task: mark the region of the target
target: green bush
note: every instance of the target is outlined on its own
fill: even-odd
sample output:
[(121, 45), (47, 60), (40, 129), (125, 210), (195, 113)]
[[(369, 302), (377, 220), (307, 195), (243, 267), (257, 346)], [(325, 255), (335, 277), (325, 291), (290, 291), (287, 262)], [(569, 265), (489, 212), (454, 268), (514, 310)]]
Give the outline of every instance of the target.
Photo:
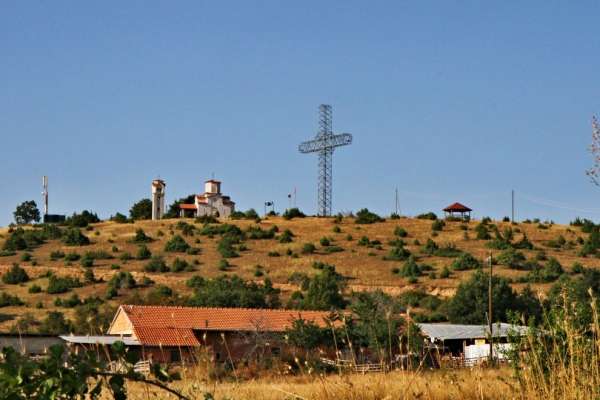
[(333, 233), (341, 233), (341, 229), (340, 227), (336, 225), (336, 226), (333, 227), (332, 230)]
[(331, 245), (324, 248), (324, 252), (328, 254), (345, 251), (344, 250), (342, 247), (335, 245)]
[(88, 210), (84, 210), (83, 212), (79, 214), (75, 213), (70, 217), (66, 219), (66, 224), (72, 226), (70, 227), (75, 227), (82, 228), (86, 227), (90, 224), (100, 222), (100, 220), (96, 214)]
[(407, 278), (420, 276), (422, 272), (415, 259), (414, 256), (410, 256), (403, 265), (399, 272), (400, 275)]
[(193, 271), (193, 267), (185, 260), (177, 258), (176, 258), (173, 263), (170, 269), (172, 273), (173, 272), (192, 271)]
[(316, 250), (316, 248), (314, 244), (310, 243), (305, 243), (302, 248), (301, 252), (303, 253), (301, 254), (311, 254), (315, 252)]
[(94, 264), (94, 259), (89, 257), (83, 257), (81, 260), (81, 266), (87, 268), (92, 267)]
[(456, 271), (460, 271), (474, 269), (481, 267), (481, 262), (474, 257), (468, 253), (463, 253), (452, 263), (451, 268)]
[(33, 294), (39, 293), (43, 290), (42, 289), (39, 285), (35, 284), (32, 284), (28, 289), (28, 293)]
[(190, 245), (179, 235), (174, 235), (166, 244), (164, 250), (167, 252), (186, 252), (190, 247)]
[(227, 259), (221, 259), (220, 261), (219, 259), (218, 269), (221, 271), (227, 271), (229, 270), (231, 266)]
[(432, 231), (442, 231), (445, 225), (445, 222), (442, 220), (436, 220), (432, 223), (431, 227)]
[(438, 218), (436, 214), (432, 212), (426, 212), (428, 213), (423, 213), (416, 216), (417, 220), (418, 219), (437, 220)]
[(269, 257), (280, 257), (280, 253), (277, 251), (269, 251), (268, 254)]
[(25, 270), (15, 263), (7, 272), (2, 275), (2, 281), (6, 284), (18, 284), (26, 282), (30, 279), (28, 275)]
[(59, 250), (55, 251), (52, 251), (50, 254), (50, 260), (55, 261), (60, 259), (65, 258), (65, 253)]
[(231, 258), (238, 257), (239, 255), (236, 251), (233, 246), (233, 240), (228, 237), (224, 237), (219, 240), (219, 241), (217, 245), (217, 250), (223, 258)]
[(408, 236), (408, 232), (403, 228), (399, 226), (397, 226), (394, 230), (394, 235), (399, 237), (402, 238), (406, 237)]
[(369, 211), (367, 208), (363, 208), (356, 213), (355, 223), (360, 224), (371, 224), (384, 221), (385, 220), (378, 215), (374, 213)]
[(153, 256), (149, 262), (144, 266), (144, 271), (147, 272), (165, 272), (169, 271), (169, 269), (166, 263), (163, 258), (164, 257), (158, 256)]
[(479, 223), (475, 228), (476, 235), (476, 239), (481, 240), (490, 240), (491, 236), (488, 229), (487, 224), (481, 223)]
[(287, 229), (282, 232), (282, 233), (279, 237), (279, 242), (282, 243), (291, 243), (293, 240), (294, 235), (291, 230)]
[(523, 253), (512, 248), (505, 250), (498, 255), (496, 259), (499, 263), (510, 267), (514, 269), (521, 269), (522, 266), (526, 259), (525, 255)]
[(450, 271), (447, 266), (444, 266), (441, 272), (440, 273), (440, 278), (445, 279), (450, 277)]
[(330, 243), (330, 239), (326, 237), (322, 237), (320, 240), (320, 245), (324, 247), (328, 246), (332, 243)]
[(403, 261), (408, 259), (411, 255), (410, 251), (402, 246), (397, 246), (391, 248), (388, 253), (384, 258), (384, 260), (393, 261)]
[[(138, 247), (138, 250), (136, 255), (136, 259), (141, 260), (151, 259), (152, 254), (151, 252), (146, 245), (142, 245)], [(121, 260), (124, 261), (123, 257), (125, 253), (121, 256)]]
[(286, 209), (282, 216), (283, 216), (284, 219), (289, 220), (293, 219), (294, 218), (304, 218), (305, 216), (306, 215), (297, 208), (295, 206), (294, 208)]
[(46, 291), (49, 294), (58, 294), (67, 292), (73, 288), (81, 287), (82, 285), (79, 279), (68, 276), (66, 277), (58, 277), (52, 274), (49, 278), (48, 285)]
[(72, 246), (80, 246), (89, 245), (90, 241), (88, 237), (83, 234), (78, 228), (71, 228), (64, 231), (63, 235), (62, 240), (65, 245)]
[(250, 239), (257, 240), (268, 239), (272, 239), (275, 237), (276, 227), (270, 228), (272, 229), (264, 230), (258, 226), (252, 226), (247, 228), (246, 233), (246, 237)]
[(0, 292), (0, 307), (13, 306), (21, 306), (25, 304), (19, 297), (15, 295), (11, 295), (4, 292)]
[(140, 244), (145, 243), (149, 243), (153, 241), (153, 239), (145, 234), (144, 230), (140, 228), (138, 228), (134, 237), (132, 240), (133, 243), (137, 243)]

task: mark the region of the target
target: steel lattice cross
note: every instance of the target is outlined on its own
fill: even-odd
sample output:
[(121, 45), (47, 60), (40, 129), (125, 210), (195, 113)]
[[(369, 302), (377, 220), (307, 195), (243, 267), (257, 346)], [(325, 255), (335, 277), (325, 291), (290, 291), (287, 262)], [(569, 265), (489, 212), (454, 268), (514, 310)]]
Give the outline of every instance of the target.
[(316, 152), (319, 156), (318, 169), (319, 167), (318, 188), (318, 202), (317, 207), (319, 216), (330, 216), (332, 212), (332, 157), (334, 149), (341, 146), (352, 144), (352, 135), (347, 133), (337, 134), (333, 134), (332, 123), (332, 106), (323, 104), (319, 106), (319, 131), (314, 140), (304, 142), (299, 145), (299, 151), (302, 153), (311, 153)]

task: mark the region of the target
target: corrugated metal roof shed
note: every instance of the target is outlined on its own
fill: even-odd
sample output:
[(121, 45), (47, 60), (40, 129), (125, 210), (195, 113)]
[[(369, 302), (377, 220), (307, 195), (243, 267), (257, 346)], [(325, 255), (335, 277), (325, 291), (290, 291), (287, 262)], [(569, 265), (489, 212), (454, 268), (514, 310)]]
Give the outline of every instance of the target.
[[(433, 341), (438, 340), (476, 339), (479, 339), (488, 337), (488, 325), (470, 325), (456, 324), (420, 323), (419, 326), (424, 335), (428, 337)], [(506, 323), (493, 324), (493, 337), (508, 337), (510, 332), (518, 333), (524, 335), (528, 328), (523, 326), (514, 325)]]
[(130, 337), (124, 337), (113, 335), (86, 336), (86, 335), (65, 335), (60, 337), (61, 339), (69, 343), (78, 344), (86, 344), (111, 345), (116, 342), (119, 341), (123, 342), (125, 345), (132, 346), (141, 345), (140, 342)]

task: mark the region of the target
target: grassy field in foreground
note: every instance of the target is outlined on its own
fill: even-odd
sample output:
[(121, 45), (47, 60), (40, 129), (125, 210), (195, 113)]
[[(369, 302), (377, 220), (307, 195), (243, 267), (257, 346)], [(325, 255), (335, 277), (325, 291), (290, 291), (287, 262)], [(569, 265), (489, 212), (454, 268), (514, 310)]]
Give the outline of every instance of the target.
[[(432, 221), (410, 218), (404, 218), (366, 225), (358, 224), (350, 217), (336, 224), (332, 218), (317, 218), (311, 217), (288, 220), (278, 217), (271, 217), (260, 222), (241, 220), (221, 222), (238, 225), (243, 230), (257, 225), (266, 231), (276, 225), (280, 233), (289, 228), (294, 235), (292, 243), (280, 243), (277, 239), (245, 240), (246, 249), (239, 252), (239, 257), (229, 259), (230, 266), (225, 272), (219, 269), (220, 255), (217, 250), (218, 236), (211, 237), (198, 234), (203, 225), (188, 219), (184, 221), (196, 227), (191, 235), (183, 236), (187, 243), (200, 249), (199, 255), (164, 252), (165, 243), (174, 235), (183, 234), (176, 226), (180, 220), (140, 221), (133, 224), (120, 224), (113, 222), (100, 222), (81, 231), (92, 240), (90, 245), (78, 247), (66, 246), (59, 240), (50, 240), (29, 252), (32, 259), (23, 262), (23, 250), (12, 256), (0, 257), (0, 272), (4, 273), (14, 263), (20, 263), (33, 280), (16, 286), (0, 283), (0, 290), (17, 296), (26, 303), (21, 306), (8, 306), (1, 309), (4, 318), (0, 323), (0, 331), (7, 331), (18, 316), (26, 312), (41, 320), (50, 310), (59, 310), (69, 317), (73, 309), (54, 306), (56, 297), (66, 298), (75, 293), (82, 299), (92, 296), (105, 297), (109, 278), (119, 271), (130, 271), (137, 281), (148, 275), (156, 284), (164, 284), (183, 295), (192, 293), (185, 283), (192, 276), (213, 277), (223, 274), (237, 274), (247, 279), (262, 280), (267, 276), (281, 289), (283, 299), (297, 287), (287, 281), (293, 272), (315, 273), (312, 265), (316, 260), (335, 265), (338, 272), (348, 278), (348, 291), (381, 289), (394, 296), (406, 290), (419, 288), (431, 294), (443, 297), (451, 296), (458, 284), (470, 275), (473, 271), (455, 271), (447, 278), (440, 278), (442, 268), (451, 264), (454, 258), (425, 255), (421, 248), (430, 237), (440, 246), (453, 245), (482, 260), (489, 254), (488, 241), (476, 239), (475, 227), (479, 222), (447, 222), (442, 231), (432, 232)], [(502, 232), (507, 227), (513, 228), (515, 241), (520, 240), (525, 233), (536, 249), (521, 251), (531, 260), (542, 250), (549, 257), (556, 257), (568, 273), (575, 261), (592, 268), (600, 267), (600, 259), (577, 257), (582, 241), (588, 236), (577, 227), (551, 224), (494, 222)], [(78, 260), (68, 264), (63, 260), (50, 260), (52, 251), (75, 252), (81, 255), (89, 251), (105, 251), (114, 259), (94, 260), (93, 273), (104, 281), (73, 289), (70, 293), (52, 295), (45, 292), (48, 280), (44, 276), (49, 270), (60, 276), (70, 275), (82, 278), (85, 270)], [(142, 270), (149, 261), (134, 259), (124, 262), (119, 259), (125, 251), (135, 256), (139, 245), (130, 242), (139, 228), (155, 240), (147, 245), (154, 255), (161, 255), (170, 266), (176, 257), (187, 260), (195, 271), (154, 273)], [(412, 282), (392, 272), (393, 268), (402, 267), (403, 261), (389, 261), (384, 259), (392, 247), (390, 241), (399, 238), (393, 234), (397, 227), (405, 228), (407, 236), (402, 238), (408, 250), (419, 258), (419, 263), (431, 265), (436, 278), (427, 273)], [(514, 288), (519, 289), (525, 285), (515, 281), (527, 272), (516, 270), (504, 265), (497, 265), (494, 273), (512, 279)], [(330, 238), (331, 246), (338, 246), (341, 251), (330, 253), (319, 242), (324, 237)], [(131, 293), (121, 293), (107, 302), (114, 305), (123, 303)], [(304, 255), (301, 250), (305, 243), (314, 243), (317, 252)], [(382, 244), (368, 247), (358, 243), (364, 237)], [(549, 246), (550, 242), (562, 236), (566, 243), (558, 248)], [(0, 248), (8, 236), (8, 228), (1, 228), (0, 233)], [(545, 292), (551, 283), (532, 284), (535, 290)], [(41, 293), (30, 293), (28, 289), (34, 284), (41, 287)], [(256, 275), (257, 265), (262, 266), (263, 276)], [(142, 294), (149, 288), (139, 288)]]
[[(393, 372), (386, 374), (312, 376), (265, 378), (238, 383), (204, 384), (194, 383), (194, 379), (185, 380), (175, 385), (185, 395), (195, 400), (204, 399), (204, 392), (211, 392), (215, 399), (248, 400), (260, 399), (269, 400), (300, 400), (304, 399), (327, 400), (401, 400), (421, 399), (439, 400), (462, 399), (466, 400), (477, 399), (497, 400), (501, 399), (524, 398), (519, 392), (516, 380), (511, 377), (511, 372), (507, 369), (496, 370), (475, 368), (471, 370), (443, 371), (428, 371), (423, 373), (403, 372)], [(141, 384), (129, 384), (130, 399), (169, 398), (168, 394)]]

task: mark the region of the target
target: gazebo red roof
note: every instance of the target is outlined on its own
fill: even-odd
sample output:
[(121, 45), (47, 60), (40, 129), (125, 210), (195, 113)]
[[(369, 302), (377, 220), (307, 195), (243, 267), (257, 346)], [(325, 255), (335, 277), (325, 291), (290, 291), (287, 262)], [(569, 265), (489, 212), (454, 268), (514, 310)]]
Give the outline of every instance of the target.
[(460, 203), (456, 202), (451, 205), (443, 209), (443, 211), (448, 212), (469, 212), (473, 210), (470, 208)]

